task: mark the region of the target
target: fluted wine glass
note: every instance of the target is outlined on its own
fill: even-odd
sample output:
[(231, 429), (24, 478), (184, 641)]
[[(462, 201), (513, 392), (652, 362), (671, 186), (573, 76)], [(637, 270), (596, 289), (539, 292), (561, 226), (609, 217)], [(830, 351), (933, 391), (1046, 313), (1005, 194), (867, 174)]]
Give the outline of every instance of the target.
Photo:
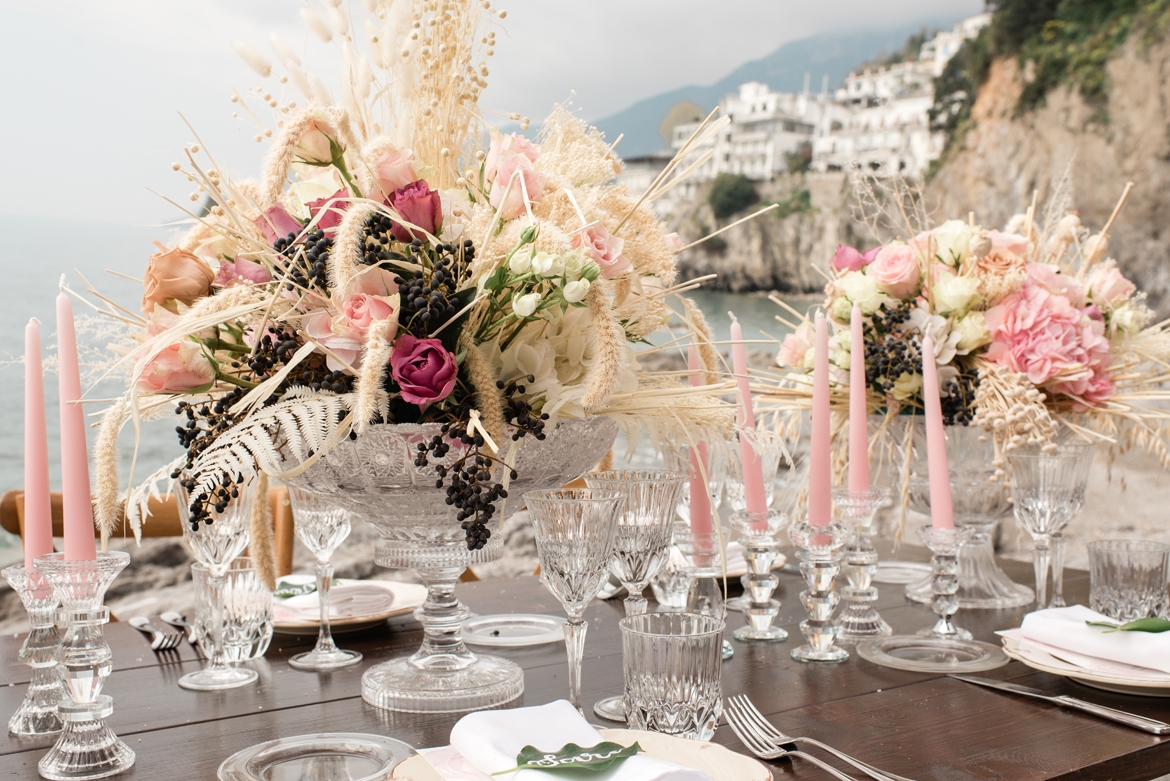
[[(626, 617), (647, 612), (647, 600), (643, 595), (646, 587), (667, 560), (676, 510), (686, 479), (682, 472), (650, 470), (612, 470), (587, 474), (584, 479), (589, 488), (618, 492), (626, 498), (619, 518), (610, 570), (626, 589), (628, 594), (624, 604)], [(615, 721), (625, 721), (624, 696), (613, 696), (595, 703), (594, 712), (603, 718)]]
[(349, 511), (339, 507), (325, 497), (289, 485), (289, 496), (292, 506), (297, 537), (317, 558), (316, 574), (318, 599), (320, 607), (320, 625), (317, 643), (313, 650), (293, 656), (288, 660), (291, 667), (308, 671), (330, 670), (355, 664), (361, 661), (362, 653), (355, 651), (339, 649), (333, 641), (329, 615), (329, 596), (333, 575), (331, 556), (351, 532), (351, 517)]
[(234, 667), (228, 663), (224, 646), (224, 586), (227, 572), (233, 560), (243, 552), (250, 542), (250, 523), (253, 501), (266, 501), (266, 497), (255, 497), (255, 480), (250, 480), (237, 487), (237, 495), (229, 500), (223, 512), (213, 512), (210, 522), (200, 522), (192, 526), (189, 513), (190, 496), (181, 481), (177, 490), (179, 511), (186, 543), (197, 560), (208, 568), (208, 585), (210, 592), (210, 622), (207, 628), (212, 644), (213, 651), (206, 667), (198, 671), (186, 674), (178, 681), (181, 687), (194, 690), (217, 690), (239, 687), (258, 680), (256, 670)]
[(622, 493), (589, 488), (528, 492), (524, 498), (532, 519), (541, 571), (540, 580), (560, 602), (569, 618), (564, 627), (569, 670), (569, 701), (577, 710), (581, 710), (581, 668), (587, 624), (583, 617), (584, 611), (607, 580), (619, 518), (625, 499)]
[(1014, 516), (1033, 537), (1036, 604), (1039, 609), (1047, 606), (1047, 580), (1051, 559), (1052, 541), (1083, 508), (1088, 477), (1096, 446), (1088, 441), (1049, 445), (1046, 449), (1030, 447), (1008, 453)]

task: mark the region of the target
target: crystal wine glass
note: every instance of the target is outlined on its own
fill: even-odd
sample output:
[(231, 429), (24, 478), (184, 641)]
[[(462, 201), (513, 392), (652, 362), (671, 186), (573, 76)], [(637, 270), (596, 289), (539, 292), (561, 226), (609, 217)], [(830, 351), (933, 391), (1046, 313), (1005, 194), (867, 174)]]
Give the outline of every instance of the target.
[[(646, 470), (614, 470), (587, 474), (584, 479), (589, 488), (620, 493), (626, 498), (619, 518), (610, 570), (626, 589), (628, 595), (624, 603), (626, 616), (644, 614), (647, 609), (647, 601), (643, 594), (647, 585), (666, 561), (671, 541), (673, 519), (686, 478), (681, 472)], [(600, 701), (594, 705), (595, 714), (614, 721), (625, 721), (624, 696), (613, 696)]]
[(330, 670), (358, 663), (363, 658), (360, 652), (339, 649), (332, 639), (329, 612), (329, 596), (333, 573), (331, 557), (340, 544), (348, 537), (351, 531), (351, 517), (349, 511), (337, 506), (324, 497), (289, 485), (289, 496), (292, 506), (297, 537), (317, 558), (316, 574), (318, 599), (320, 606), (320, 626), (317, 643), (313, 650), (293, 656), (287, 662), (294, 668), (311, 671)]
[(234, 667), (228, 664), (224, 644), (224, 587), (227, 571), (233, 560), (239, 556), (250, 542), (250, 519), (253, 501), (265, 501), (267, 497), (255, 497), (255, 480), (249, 480), (238, 487), (238, 495), (230, 500), (223, 512), (214, 513), (210, 523), (201, 522), (194, 526), (189, 521), (190, 496), (181, 482), (177, 489), (180, 518), (183, 524), (185, 541), (197, 560), (208, 568), (211, 612), (208, 630), (214, 651), (205, 668), (185, 675), (178, 681), (181, 687), (194, 690), (217, 690), (239, 687), (258, 680), (258, 673), (254, 670)]
[(1052, 540), (1084, 506), (1087, 481), (1096, 446), (1088, 441), (1047, 446), (1047, 450), (1038, 448), (1027, 448), (1008, 453), (1014, 516), (1033, 537), (1036, 603), (1039, 608), (1047, 605), (1047, 581), (1051, 558)]
[(541, 571), (540, 580), (561, 603), (568, 616), (564, 629), (569, 669), (569, 701), (577, 710), (581, 710), (581, 669), (587, 625), (583, 613), (607, 579), (620, 515), (626, 498), (622, 493), (586, 488), (528, 492), (524, 497), (532, 519)]

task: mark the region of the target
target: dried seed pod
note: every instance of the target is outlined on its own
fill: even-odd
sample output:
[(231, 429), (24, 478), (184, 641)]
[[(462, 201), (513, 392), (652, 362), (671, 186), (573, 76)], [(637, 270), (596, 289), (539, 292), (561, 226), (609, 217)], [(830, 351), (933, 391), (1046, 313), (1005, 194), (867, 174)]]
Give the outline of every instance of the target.
[(1082, 248), (1082, 253), (1086, 264), (1094, 263), (1102, 259), (1105, 255), (1108, 249), (1108, 237), (1104, 234), (1099, 233), (1091, 236), (1085, 243)]

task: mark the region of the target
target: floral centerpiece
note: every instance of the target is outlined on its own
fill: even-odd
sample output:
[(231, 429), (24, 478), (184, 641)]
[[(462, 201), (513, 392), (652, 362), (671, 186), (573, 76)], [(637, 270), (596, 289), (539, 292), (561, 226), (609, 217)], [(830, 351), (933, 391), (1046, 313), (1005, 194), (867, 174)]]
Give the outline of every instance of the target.
[[(832, 272), (824, 305), (835, 329), (831, 340), (835, 429), (842, 430), (847, 406), (849, 356), (853, 349), (865, 350), (869, 410), (888, 415), (882, 429), (888, 429), (898, 415), (922, 410), (922, 361), (933, 360), (937, 366), (945, 424), (981, 426), (995, 442), (997, 477), (1002, 477), (1003, 454), (1024, 445), (1050, 448), (1063, 431), (1120, 446), (1136, 443), (1148, 448), (1169, 469), (1170, 457), (1164, 445), (1170, 426), (1169, 392), (1163, 387), (1170, 362), (1170, 338), (1165, 323), (1155, 324), (1143, 296), (1108, 256), (1108, 231), (1125, 200), (1124, 195), (1108, 224), (1095, 234), (1083, 225), (1059, 187), (1043, 221), (1033, 205), (998, 229), (975, 224), (974, 217), (928, 226), (920, 202), (904, 187), (883, 197), (862, 181), (861, 198), (875, 227), (883, 220), (905, 236), (865, 251), (841, 245), (830, 261)], [(812, 324), (800, 314), (778, 350), (779, 375), (760, 389), (780, 431), (792, 431), (811, 398)], [(863, 345), (851, 345), (849, 323), (855, 303), (864, 317)], [(924, 356), (921, 343), (928, 334), (934, 343), (934, 356)], [(879, 203), (909, 203), (911, 207), (889, 211)], [(839, 449), (838, 467), (844, 467), (844, 451)]]
[[(97, 450), (97, 523), (107, 532), (118, 519), (121, 502), (115, 447), (118, 430), (145, 415), (173, 409), (184, 455), (131, 490), (128, 517), (137, 532), (146, 497), (168, 478), (180, 480), (190, 496), (190, 523), (208, 521), (255, 475), (290, 478), (341, 442), (380, 424), (441, 422), (443, 435), (419, 443), (416, 464), (438, 463), (455, 446), (465, 453), (454, 467), (438, 467), (437, 491), (446, 491), (472, 549), (483, 546), (514, 471), (506, 441), (543, 436), (560, 419), (611, 415), (635, 442), (644, 429), (660, 439), (681, 431), (695, 440), (731, 436), (734, 416), (717, 381), (696, 390), (672, 373), (641, 371), (633, 346), (664, 326), (672, 313), (667, 300), (690, 286), (676, 284), (676, 238), (666, 234), (648, 205), (614, 180), (622, 165), (601, 134), (558, 106), (532, 140), (524, 135), (530, 121), (512, 114), (519, 131), (488, 129), (478, 107), (503, 12), (471, 0), (369, 1), (363, 28), (351, 24), (352, 9), (332, 1), (323, 16), (310, 7), (301, 12), (311, 30), (343, 54), (345, 76), (335, 101), (319, 78), (303, 69), (298, 54), (275, 35), (272, 44), (286, 73), (280, 85), (232, 97), (252, 118), (260, 101), (273, 110), (272, 143), (259, 181), (234, 177), (197, 143), (173, 169), (193, 184), (192, 201), (206, 200), (202, 213), (189, 212), (190, 229), (172, 246), (161, 246), (147, 268), (140, 312), (118, 308), (134, 339), (121, 360), (131, 368), (130, 388), (106, 413)], [(273, 64), (248, 46), (236, 48), (261, 76), (271, 76)], [(686, 324), (696, 324), (707, 355), (714, 353), (701, 317), (687, 304)]]

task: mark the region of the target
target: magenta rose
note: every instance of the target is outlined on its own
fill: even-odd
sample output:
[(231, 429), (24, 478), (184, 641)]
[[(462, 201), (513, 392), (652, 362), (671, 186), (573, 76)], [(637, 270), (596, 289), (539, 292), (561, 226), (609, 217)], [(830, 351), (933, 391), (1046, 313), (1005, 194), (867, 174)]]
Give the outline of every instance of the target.
[(405, 332), (396, 339), (390, 360), (392, 377), (399, 386), (403, 400), (423, 407), (447, 397), (453, 390), (456, 380), (458, 369), (454, 356), (446, 350), (438, 338), (418, 339)]
[(912, 248), (901, 242), (894, 242), (884, 246), (877, 253), (872, 263), (866, 268), (865, 273), (874, 278), (878, 287), (882, 292), (899, 299), (911, 298), (920, 291), (921, 271), (918, 256)]
[(847, 271), (860, 271), (872, 262), (882, 247), (874, 248), (864, 253), (848, 245), (838, 245), (836, 252), (830, 262), (832, 267), (841, 274)]
[[(442, 221), (442, 211), (439, 192), (431, 190), (425, 180), (418, 180), (394, 192), (388, 200), (389, 205), (395, 209), (404, 221), (431, 235), (437, 235)], [(415, 236), (413, 231), (406, 225), (395, 222), (391, 230), (392, 235), (400, 241), (409, 242), (415, 238), (426, 239), (425, 235)]]
[(270, 244), (274, 244), (277, 239), (286, 237), (290, 233), (299, 233), (302, 228), (301, 224), (287, 212), (283, 205), (277, 204), (267, 209), (255, 222), (261, 229)]
[(310, 212), (311, 218), (315, 218), (323, 209), (327, 209), (326, 213), (317, 221), (315, 228), (332, 233), (343, 219), (345, 210), (350, 205), (348, 189), (342, 188), (327, 198), (316, 199), (306, 204)]

